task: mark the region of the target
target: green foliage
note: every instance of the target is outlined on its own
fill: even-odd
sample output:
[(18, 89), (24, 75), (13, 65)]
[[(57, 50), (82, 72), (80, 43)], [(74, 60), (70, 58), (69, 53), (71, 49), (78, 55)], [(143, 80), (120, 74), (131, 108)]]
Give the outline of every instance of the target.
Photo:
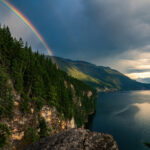
[[(93, 112), (95, 108), (94, 105), (94, 101), (95, 93), (91, 99), (86, 95), (82, 93), (88, 93), (88, 91), (92, 91), (94, 94), (94, 90), (90, 87), (80, 81), (69, 76), (63, 71), (57, 68), (55, 64), (52, 63), (50, 58), (46, 56), (42, 55), (37, 52), (33, 53), (31, 48), (25, 43), (25, 47), (21, 39), (18, 41), (12, 37), (10, 33), (9, 28), (5, 27), (0, 28), (0, 64), (10, 76), (11, 80), (16, 91), (21, 95), (20, 108), (24, 113), (29, 113), (32, 105), (38, 111), (44, 106), (42, 105), (54, 106), (60, 114), (62, 116), (66, 119), (72, 119), (73, 116), (78, 126), (82, 126), (89, 113)], [(0, 91), (0, 116), (3, 116), (12, 114), (13, 102), (8, 88), (4, 88), (4, 84), (6, 85), (7, 80), (5, 79), (6, 75), (4, 74), (2, 69), (0, 67), (0, 78), (2, 78), (2, 82), (0, 79), (0, 88), (2, 88), (2, 91)], [(29, 129), (31, 134), (36, 135), (34, 130)], [(82, 107), (78, 105), (81, 103)]]
[(30, 111), (31, 100), (30, 99), (27, 95), (23, 94), (21, 94), (20, 107), (21, 111), (24, 113), (29, 113)]
[(39, 97), (34, 97), (33, 99), (32, 97), (32, 101), (35, 108), (36, 106), (37, 111), (41, 110), (44, 104), (44, 100), (43, 100)]
[(7, 125), (5, 124), (1, 124), (0, 122), (0, 149), (4, 147), (4, 145), (5, 147), (8, 141), (8, 139), (11, 134), (9, 129)]
[(147, 147), (150, 148), (150, 143), (147, 142), (143, 144)]
[(51, 84), (50, 89), (50, 90), (48, 94), (49, 94), (49, 99), (48, 104), (52, 106), (57, 106), (58, 104), (57, 105), (58, 98), (57, 87), (56, 86), (52, 86)]
[(13, 97), (11, 92), (11, 88), (8, 82), (8, 75), (6, 74), (4, 69), (0, 66), (0, 118), (3, 118), (7, 117), (12, 118), (13, 114)]
[(28, 145), (39, 140), (39, 138), (42, 138), (48, 136), (50, 131), (51, 131), (48, 127), (44, 118), (41, 118), (39, 121), (39, 125), (36, 129), (36, 127), (30, 127), (25, 130), (25, 135), (24, 133), (23, 141), (24, 145)]
[(99, 84), (100, 81), (99, 80), (88, 75), (82, 72), (75, 67), (70, 67), (72, 68), (67, 68), (67, 70), (68, 74), (77, 79), (87, 82), (92, 82), (96, 84)]
[(34, 142), (39, 141), (37, 140), (41, 137), (39, 137), (37, 129), (33, 127), (29, 127), (31, 128), (27, 128), (25, 132), (23, 140), (25, 145), (28, 145)]
[(48, 127), (44, 118), (41, 118), (40, 122), (39, 120), (39, 127), (40, 131), (39, 134), (40, 138), (41, 138), (45, 137), (49, 135), (50, 129)]

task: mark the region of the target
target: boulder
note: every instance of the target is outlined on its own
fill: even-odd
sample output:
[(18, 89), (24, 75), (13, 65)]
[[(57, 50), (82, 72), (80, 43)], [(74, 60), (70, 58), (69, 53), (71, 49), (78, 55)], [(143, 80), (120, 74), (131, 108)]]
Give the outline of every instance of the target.
[(118, 147), (115, 141), (111, 135), (97, 132), (92, 132), (88, 130), (84, 129), (71, 129), (67, 130), (55, 135), (41, 139), (37, 142), (33, 144), (24, 150), (118, 150)]

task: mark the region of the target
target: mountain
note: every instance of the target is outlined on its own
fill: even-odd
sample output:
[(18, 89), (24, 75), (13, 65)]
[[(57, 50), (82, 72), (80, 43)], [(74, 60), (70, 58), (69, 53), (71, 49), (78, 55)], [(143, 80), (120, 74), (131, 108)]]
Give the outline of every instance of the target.
[(46, 136), (55, 134), (60, 132), (69, 128), (78, 127), (83, 127), (88, 118), (88, 115), (95, 111), (95, 105), (96, 91), (89, 86), (82, 82), (67, 75), (67, 73), (57, 68), (57, 66), (50, 61), (52, 60), (45, 56), (38, 53), (33, 53), (31, 48), (21, 40), (17, 40), (12, 37), (8, 27), (0, 27), (0, 149), (7, 150), (21, 150), (32, 143)]
[(150, 89), (150, 84), (147, 84), (141, 83), (131, 79), (118, 71), (110, 68), (110, 67), (97, 66), (93, 64), (83, 61), (75, 61), (58, 57), (55, 57), (55, 58), (60, 69), (61, 69), (66, 72), (71, 76), (84, 82), (91, 86), (99, 91), (107, 91), (126, 90), (135, 90)]

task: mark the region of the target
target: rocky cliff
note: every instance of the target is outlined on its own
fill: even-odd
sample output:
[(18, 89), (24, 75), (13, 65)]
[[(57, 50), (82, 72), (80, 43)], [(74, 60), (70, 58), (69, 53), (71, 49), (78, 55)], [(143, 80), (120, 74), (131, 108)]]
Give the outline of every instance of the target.
[(115, 141), (111, 135), (101, 133), (93, 132), (88, 131), (90, 130), (80, 129), (71, 129), (64, 132), (62, 132), (56, 135), (41, 139), (41, 140), (33, 144), (24, 150), (118, 150), (118, 147)]
[(42, 138), (59, 133), (60, 132), (67, 129), (77, 127), (83, 127), (85, 122), (88, 118), (88, 115), (95, 110), (95, 101), (96, 91), (89, 86), (78, 80), (71, 77), (66, 73), (58, 68), (56, 63), (52, 63), (51, 59), (47, 58), (48, 57), (37, 52), (32, 52), (32, 48), (26, 43), (25, 45), (22, 39), (16, 40), (16, 38), (13, 38), (10, 32), (8, 27), (4, 26), (0, 26), (0, 149), (11, 150), (21, 150), (32, 143), (37, 141)]
[[(14, 97), (14, 104), (13, 119), (4, 118), (0, 119), (0, 124), (2, 124), (7, 125), (7, 126), (11, 133), (9, 137), (8, 136), (7, 145), (2, 149), (7, 150), (21, 150), (25, 148), (27, 146), (31, 144), (39, 139), (39, 135), (38, 135), (41, 131), (40, 123), (41, 119), (44, 119), (45, 125), (44, 127), (42, 124), (42, 128), (47, 131), (47, 136), (49, 135), (54, 136), (59, 133), (61, 132), (62, 133), (68, 129), (77, 128), (77, 124), (75, 122), (74, 117), (71, 119), (65, 119), (63, 115), (60, 114), (54, 106), (43, 105), (41, 109), (37, 111), (36, 107), (33, 105), (30, 106), (30, 109), (28, 113), (23, 113), (21, 110), (21, 98), (12, 87), (12, 94)], [(78, 98), (74, 96), (74, 100), (76, 104), (77, 102), (80, 108), (82, 106), (82, 104)], [(83, 93), (89, 97), (93, 95), (92, 94), (89, 90), (87, 93)], [(2, 133), (2, 131), (0, 127), (0, 138)], [(8, 84), (13, 84), (9, 81), (10, 83)]]
[(21, 150), (34, 143), (40, 140), (47, 143), (49, 138), (43, 139), (51, 135), (50, 140), (51, 144), (47, 144), (46, 148), (50, 145), (50, 149), (62, 147), (63, 149), (63, 143), (67, 145), (66, 149), (71, 149), (73, 146), (76, 150), (79, 144), (80, 149), (84, 148), (89, 142), (89, 149), (96, 146), (98, 147), (102, 144), (103, 147), (113, 147), (114, 143), (111, 137), (98, 133), (92, 133), (88, 131), (74, 129), (66, 131), (68, 129), (78, 127), (83, 128), (84, 125), (88, 118), (88, 115), (95, 111), (95, 105), (96, 91), (89, 86), (78, 80), (73, 78), (63, 71), (58, 68), (56, 64), (53, 64), (51, 60), (45, 56), (38, 53), (39, 52), (33, 53), (31, 47), (23, 43), (22, 39), (18, 40), (12, 37), (8, 27), (0, 27), (0, 149), (7, 150)]

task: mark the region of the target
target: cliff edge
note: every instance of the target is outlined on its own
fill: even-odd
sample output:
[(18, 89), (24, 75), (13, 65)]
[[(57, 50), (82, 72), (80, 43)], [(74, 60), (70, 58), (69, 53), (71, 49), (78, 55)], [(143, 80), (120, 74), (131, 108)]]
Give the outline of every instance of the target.
[(111, 135), (96, 132), (92, 132), (88, 130), (84, 129), (71, 129), (67, 130), (58, 134), (48, 137), (44, 138), (33, 144), (24, 150), (118, 150), (118, 147), (115, 141)]

